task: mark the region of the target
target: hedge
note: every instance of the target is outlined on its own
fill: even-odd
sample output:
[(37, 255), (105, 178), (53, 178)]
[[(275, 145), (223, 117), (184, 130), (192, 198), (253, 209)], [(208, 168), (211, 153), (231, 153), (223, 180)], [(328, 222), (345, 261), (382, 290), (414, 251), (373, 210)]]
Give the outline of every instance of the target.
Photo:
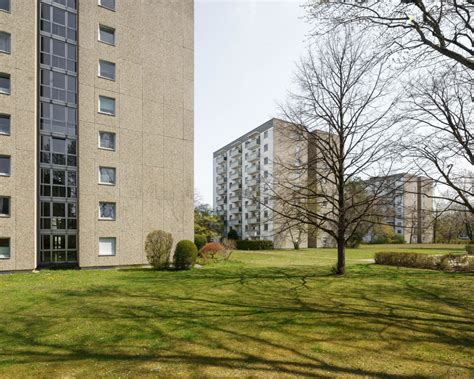
[(274, 249), (273, 242), (269, 240), (240, 240), (236, 241), (236, 246), (237, 250), (272, 250)]
[(401, 267), (416, 268), (438, 270), (451, 272), (455, 271), (460, 272), (474, 272), (474, 258), (467, 255), (456, 255), (452, 254), (440, 255), (431, 255), (416, 253), (383, 252), (382, 252), (380, 252), (375, 254), (375, 264), (386, 265)]

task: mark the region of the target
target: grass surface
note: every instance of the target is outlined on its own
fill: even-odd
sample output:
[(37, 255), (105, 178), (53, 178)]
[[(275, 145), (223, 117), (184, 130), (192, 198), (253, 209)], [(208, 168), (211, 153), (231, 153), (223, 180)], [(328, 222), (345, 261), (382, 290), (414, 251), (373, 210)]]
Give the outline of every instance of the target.
[[(348, 273), (344, 278), (329, 275), (331, 265), (335, 262), (335, 251), (330, 249), (270, 252), (235, 252), (231, 261), (185, 272), (156, 272), (146, 269), (95, 271), (43, 271), (37, 274), (0, 275), (0, 377), (217, 377), (355, 377), (359, 376), (404, 378), (453, 377), (474, 377), (474, 318), (473, 275), (378, 266), (366, 263), (376, 251), (423, 251), (431, 253), (447, 252), (434, 246), (420, 248), (407, 245), (395, 247), (370, 246), (348, 251)], [(453, 246), (450, 251), (462, 251), (463, 246)]]

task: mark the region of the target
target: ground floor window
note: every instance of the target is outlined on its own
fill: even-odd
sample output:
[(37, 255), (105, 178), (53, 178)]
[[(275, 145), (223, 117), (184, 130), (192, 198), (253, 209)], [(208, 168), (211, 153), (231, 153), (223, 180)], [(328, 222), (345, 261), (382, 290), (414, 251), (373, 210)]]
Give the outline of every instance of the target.
[(0, 259), (9, 259), (10, 257), (10, 238), (0, 238)]
[(116, 238), (114, 237), (102, 237), (104, 238), (99, 238), (99, 256), (115, 256), (116, 254)]

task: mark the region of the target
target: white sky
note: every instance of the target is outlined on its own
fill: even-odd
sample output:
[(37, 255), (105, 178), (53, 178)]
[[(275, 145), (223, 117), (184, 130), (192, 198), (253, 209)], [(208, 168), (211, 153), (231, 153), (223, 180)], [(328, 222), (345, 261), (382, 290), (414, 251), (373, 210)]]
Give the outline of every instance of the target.
[(212, 204), (212, 153), (216, 150), (273, 117), (279, 117), (277, 103), (285, 100), (287, 91), (290, 87), (293, 79), (296, 63), (304, 53), (309, 27), (303, 19), (304, 11), (300, 6), (305, 2), (296, 0), (282, 0), (278, 1), (262, 0), (245, 1), (235, 0), (196, 0), (195, 5), (195, 186), (205, 203)]

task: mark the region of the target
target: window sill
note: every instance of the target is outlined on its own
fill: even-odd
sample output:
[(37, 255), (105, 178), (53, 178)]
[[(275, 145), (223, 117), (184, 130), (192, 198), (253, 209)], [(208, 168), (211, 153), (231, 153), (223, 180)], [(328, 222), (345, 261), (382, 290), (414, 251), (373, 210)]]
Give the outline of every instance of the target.
[(11, 51), (8, 51), (0, 50), (0, 53), (8, 55), (11, 55)]
[(117, 45), (114, 43), (113, 44), (105, 41), (103, 41), (99, 39), (98, 38), (98, 42), (99, 42), (106, 45), (114, 47)]
[(4, 133), (0, 132), (0, 136), (11, 136), (11, 133)]
[(113, 113), (110, 113), (99, 111), (98, 112), (98, 113), (104, 115), (113, 117), (117, 116)]
[(11, 218), (11, 215), (8, 215), (0, 214), (0, 218)]
[(11, 177), (11, 174), (4, 174), (0, 173), (0, 177)]
[(102, 150), (115, 152), (116, 150), (117, 149), (107, 148), (99, 146), (98, 149)]
[(107, 186), (112, 187), (116, 186), (116, 183), (108, 183), (98, 182), (99, 185)]
[(111, 255), (103, 254), (99, 254), (98, 257), (114, 257), (117, 255), (115, 254)]
[(113, 79), (108, 77), (103, 76), (99, 74), (97, 75), (98, 77), (99, 78), (113, 82), (116, 82), (116, 80), (114, 77)]
[(5, 260), (9, 260), (12, 258), (10, 257), (0, 257), (0, 261)]
[(97, 219), (100, 221), (116, 221), (116, 219), (102, 218)]
[(8, 92), (0, 90), (0, 94), (10, 96), (11, 94), (11, 92)]
[(98, 6), (101, 8), (114, 12), (116, 12), (116, 9), (108, 7), (99, 3)]

